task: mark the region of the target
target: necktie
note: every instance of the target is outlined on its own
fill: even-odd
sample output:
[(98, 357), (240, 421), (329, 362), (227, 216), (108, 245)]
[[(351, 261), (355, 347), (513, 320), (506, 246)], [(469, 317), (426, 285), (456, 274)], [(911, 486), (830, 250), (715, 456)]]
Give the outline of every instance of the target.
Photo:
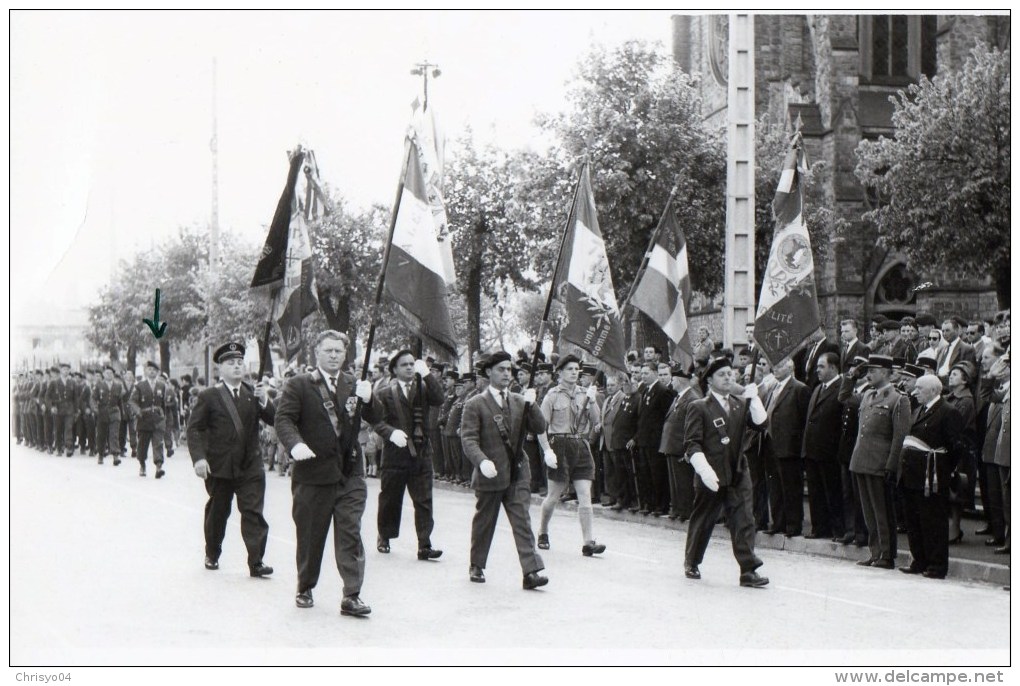
[(233, 388), (233, 394), (235, 402), (239, 401), (239, 389), (235, 388), (234, 390)]
[(508, 400), (508, 396), (506, 391), (501, 391), (501, 402), (503, 410), (509, 409)]

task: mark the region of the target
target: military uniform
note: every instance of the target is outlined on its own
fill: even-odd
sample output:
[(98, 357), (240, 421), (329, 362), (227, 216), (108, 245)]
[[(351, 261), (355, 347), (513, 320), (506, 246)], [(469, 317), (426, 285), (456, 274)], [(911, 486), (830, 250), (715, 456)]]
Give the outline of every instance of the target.
[[(137, 416), (137, 456), (140, 466), (139, 476), (146, 476), (146, 461), (150, 442), (152, 447), (153, 461), (157, 468), (156, 479), (161, 478), (165, 473), (162, 468), (164, 460), (164, 442), (166, 397), (168, 384), (157, 378), (153, 381), (144, 379), (136, 383), (130, 397), (130, 404)], [(155, 367), (151, 362), (146, 366)]]
[(869, 534), (870, 561), (876, 566), (891, 568), (895, 560), (897, 547), (895, 515), (893, 504), (892, 484), (897, 473), (902, 445), (910, 426), (910, 412), (908, 399), (890, 384), (878, 389), (872, 388), (859, 395), (854, 393), (853, 377), (845, 377), (842, 382), (839, 398), (841, 402), (857, 406), (859, 414), (858, 435), (849, 466), (858, 485), (864, 517)]
[(101, 465), (105, 456), (111, 453), (114, 457), (114, 466), (119, 465), (122, 452), (119, 441), (119, 433), (122, 416), (121, 409), (125, 389), (120, 379), (114, 376), (111, 380), (101, 379), (96, 383), (93, 394), (97, 415), (96, 438), (99, 457), (98, 461)]
[(55, 452), (65, 451), (68, 457), (73, 456), (75, 410), (77, 398), (77, 387), (70, 375), (62, 375), (50, 383), (47, 389), (47, 406), (52, 419), (52, 445)]

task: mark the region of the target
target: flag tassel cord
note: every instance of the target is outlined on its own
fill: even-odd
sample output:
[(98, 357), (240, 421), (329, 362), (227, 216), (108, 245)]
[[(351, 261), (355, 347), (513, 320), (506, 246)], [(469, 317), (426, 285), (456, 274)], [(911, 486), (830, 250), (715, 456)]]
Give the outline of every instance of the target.
[[(559, 264), (573, 218), (580, 186), (580, 182), (587, 162), (586, 157), (579, 170), (565, 224), (556, 258), (553, 277), (550, 283), (549, 290), (538, 332), (535, 342), (535, 347), (532, 357), (531, 366), (532, 372), (529, 376), (528, 389), (533, 388), (535, 375), (538, 363), (538, 357), (544, 337), (553, 298)], [(525, 427), (528, 413), (530, 409), (530, 403), (525, 403), (521, 429), (518, 434), (513, 457), (516, 458), (521, 452), (526, 434)]]
[(664, 217), (666, 213), (672, 205), (676, 193), (679, 185), (679, 180), (674, 185), (672, 189), (659, 221), (655, 229), (652, 234), (648, 247), (643, 257), (642, 262), (629, 290), (628, 295), (621, 309), (621, 313), (626, 307), (630, 306), (630, 302), (637, 284), (639, 283), (648, 265), (652, 251), (659, 237), (661, 230)]

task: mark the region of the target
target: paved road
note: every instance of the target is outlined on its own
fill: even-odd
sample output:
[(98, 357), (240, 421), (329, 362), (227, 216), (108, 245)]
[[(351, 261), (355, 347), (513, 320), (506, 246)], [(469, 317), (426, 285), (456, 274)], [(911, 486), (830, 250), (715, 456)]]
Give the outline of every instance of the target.
[(553, 548), (544, 555), (551, 583), (539, 592), (524, 592), (511, 534), (503, 519), (493, 545), (484, 586), (467, 582), (467, 555), (473, 500), (471, 493), (437, 489), (435, 545), (447, 551), (439, 562), (417, 562), (409, 499), (405, 504), (404, 530), (388, 557), (374, 551), (377, 480), (371, 479), (363, 535), (369, 550), (363, 597), (374, 609), (367, 620), (339, 616), (340, 583), (328, 549), (314, 609), (295, 608), (294, 536), (290, 514), (289, 479), (267, 474), (266, 517), (272, 527), (266, 559), (277, 571), (270, 580), (249, 578), (235, 510), (231, 517), (219, 572), (204, 570), (201, 525), (205, 493), (184, 452), (170, 459), (166, 479), (138, 478), (136, 462), (98, 466), (93, 457), (53, 457), (11, 445), (11, 664), (259, 664), (499, 663), (864, 664), (1009, 664), (1009, 594), (994, 585), (908, 577), (897, 572), (860, 568), (846, 562), (777, 551), (760, 551), (772, 583), (765, 591), (739, 588), (737, 567), (725, 541), (712, 541), (699, 583), (686, 580), (682, 572), (683, 533), (655, 527), (596, 518), (596, 536), (610, 547), (602, 558), (583, 558), (576, 514), (558, 511), (550, 530)]

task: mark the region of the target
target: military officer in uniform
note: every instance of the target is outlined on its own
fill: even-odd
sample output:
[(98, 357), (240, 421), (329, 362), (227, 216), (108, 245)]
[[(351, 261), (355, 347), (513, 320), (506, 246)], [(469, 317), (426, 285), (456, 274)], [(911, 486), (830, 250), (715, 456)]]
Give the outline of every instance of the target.
[(545, 567), (536, 550), (528, 510), (530, 502), (530, 479), (528, 458), (523, 451), (516, 453), (521, 430), (539, 434), (545, 430), (546, 422), (535, 402), (536, 396), (534, 389), (527, 389), (521, 394), (507, 392), (511, 377), (511, 356), (502, 350), (489, 356), (480, 368), (490, 382), (485, 392), (477, 395), (465, 404), (461, 428), (461, 438), (466, 458), (473, 464), (472, 486), (475, 490), (476, 508), (472, 523), (469, 577), (472, 582), (481, 583), (485, 581), (484, 572), (501, 505), (511, 525), (523, 574), (523, 589), (531, 590), (548, 584), (548, 578), (538, 573)]
[(77, 387), (74, 381), (70, 376), (70, 365), (62, 362), (59, 366), (58, 375), (49, 385), (47, 389), (47, 405), (52, 417), (53, 439), (51, 444), (58, 455), (63, 450), (68, 458), (73, 456), (74, 436), (74, 422), (77, 394)]
[(146, 462), (149, 445), (152, 444), (153, 461), (157, 469), (155, 476), (159, 480), (165, 473), (163, 469), (164, 457), (164, 447), (165, 413), (167, 386), (159, 377), (159, 365), (151, 360), (146, 362), (145, 369), (146, 378), (136, 384), (132, 390), (129, 402), (137, 419), (137, 456), (140, 466), (139, 476), (146, 477)]
[(469, 375), (473, 384), (473, 374), (465, 373), (455, 380), (453, 386), (453, 397), (446, 415), (442, 431), (446, 447), (447, 465), (447, 478), (450, 483), (460, 484), (463, 454), (459, 436), (460, 423)]
[(708, 391), (705, 397), (691, 403), (685, 421), (684, 454), (696, 473), (694, 504), (687, 535), (685, 558), (685, 576), (690, 579), (701, 579), (700, 568), (713, 528), (721, 513), (725, 513), (735, 556), (740, 566), (740, 586), (761, 588), (770, 581), (756, 572), (764, 563), (754, 553), (755, 522), (752, 510), (752, 491), (750, 473), (743, 445), (747, 437), (747, 428), (761, 432), (767, 425), (768, 418), (755, 383), (747, 384), (741, 397), (732, 394), (734, 374), (729, 360), (723, 356), (710, 361), (705, 373)]
[(96, 432), (98, 448), (98, 464), (102, 464), (107, 453), (113, 455), (115, 467), (120, 464), (121, 450), (119, 444), (119, 433), (121, 418), (121, 410), (122, 400), (125, 392), (122, 382), (116, 377), (114, 368), (107, 364), (103, 370), (103, 378), (96, 383), (95, 390), (95, 400), (97, 412), (97, 427)]
[(542, 403), (542, 413), (547, 423), (547, 432), (536, 434), (548, 469), (548, 493), (542, 504), (538, 546), (542, 549), (549, 549), (548, 526), (557, 503), (567, 484), (572, 482), (577, 493), (579, 517), (583, 538), (582, 554), (588, 557), (605, 552), (606, 546), (595, 541), (593, 534), (593, 510), (591, 502), (591, 482), (595, 475), (594, 462), (587, 440), (591, 425), (598, 421), (597, 389), (592, 384), (585, 392), (577, 384), (581, 362), (575, 355), (567, 355), (559, 359), (557, 366), (560, 378), (559, 385), (549, 390)]
[(119, 442), (121, 455), (126, 456), (128, 445), (131, 449), (131, 456), (137, 459), (137, 410), (131, 405), (130, 401), (136, 382), (134, 371), (124, 369), (121, 380), (125, 388), (125, 392), (122, 402), (121, 410), (122, 420), (120, 426)]
[(251, 577), (263, 577), (273, 574), (273, 568), (263, 563), (269, 528), (263, 514), (266, 480), (260, 453), (259, 419), (272, 426), (275, 410), (261, 382), (252, 389), (244, 381), (244, 344), (229, 341), (214, 352), (213, 360), (219, 367), (221, 382), (199, 394), (188, 428), (188, 445), (196, 475), (203, 479), (208, 496), (204, 514), (205, 568), (211, 570), (218, 569), (223, 540), (234, 497), (241, 517), (241, 534), (247, 550), (247, 562)]
[[(903, 442), (909, 430), (911, 418), (908, 399), (890, 384), (893, 360), (890, 356), (871, 354), (866, 365), (859, 366), (853, 375), (846, 375), (841, 384), (839, 400), (846, 405), (857, 406), (859, 414), (858, 437), (851, 457), (850, 468), (858, 485), (866, 525), (869, 532), (869, 557), (857, 564), (893, 570), (896, 553), (896, 528), (892, 492), (897, 479)], [(854, 384), (863, 374), (867, 375), (870, 389), (861, 394), (854, 391)]]

